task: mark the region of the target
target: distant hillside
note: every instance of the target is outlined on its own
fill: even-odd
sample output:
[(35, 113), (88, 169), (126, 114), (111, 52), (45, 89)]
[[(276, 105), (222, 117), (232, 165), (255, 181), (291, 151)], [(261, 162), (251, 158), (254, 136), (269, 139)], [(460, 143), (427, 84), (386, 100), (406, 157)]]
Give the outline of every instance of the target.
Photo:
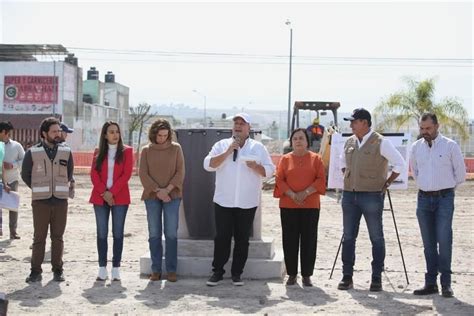
[[(192, 118), (201, 118), (203, 115), (203, 108), (200, 108), (183, 104), (170, 104), (168, 105), (152, 105), (152, 111), (162, 115), (172, 115), (177, 119), (181, 121)], [(278, 110), (269, 110), (245, 109), (243, 110), (252, 116), (252, 120), (256, 123), (263, 129), (269, 127), (275, 120), (276, 124), (286, 129), (287, 121), (287, 113), (286, 109)], [(206, 109), (206, 115), (212, 119), (216, 119), (221, 118), (224, 113), (228, 118), (242, 111), (242, 108), (238, 107), (231, 107), (233, 108), (211, 109)], [(315, 116), (315, 112), (301, 111), (300, 114), (300, 125), (305, 127), (311, 123)], [(332, 113), (328, 112), (326, 116), (321, 116), (320, 120), (322, 125), (329, 125), (333, 120)], [(345, 113), (339, 112), (338, 114), (339, 124), (347, 125), (342, 122), (342, 118), (350, 115), (350, 113)]]

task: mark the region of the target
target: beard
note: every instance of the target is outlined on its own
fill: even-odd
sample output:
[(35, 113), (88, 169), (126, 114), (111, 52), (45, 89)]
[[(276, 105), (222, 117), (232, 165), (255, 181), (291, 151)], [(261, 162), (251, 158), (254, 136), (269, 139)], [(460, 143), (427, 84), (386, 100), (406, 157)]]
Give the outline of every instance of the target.
[(424, 134), (420, 135), (427, 141), (430, 142), (432, 140), (432, 136), (429, 134)]
[(62, 142), (62, 138), (60, 136), (54, 137), (56, 138), (51, 138), (48, 136), (47, 135), (46, 140), (47, 142), (54, 145), (58, 144)]

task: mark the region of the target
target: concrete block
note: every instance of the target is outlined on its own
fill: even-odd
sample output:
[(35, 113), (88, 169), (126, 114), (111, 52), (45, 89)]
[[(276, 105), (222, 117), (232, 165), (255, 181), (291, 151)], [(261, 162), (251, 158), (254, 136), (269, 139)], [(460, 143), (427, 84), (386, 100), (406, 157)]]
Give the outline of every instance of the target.
[[(274, 239), (269, 237), (263, 237), (262, 240), (250, 240), (249, 253), (248, 259), (242, 277), (250, 279), (259, 279), (282, 278), (285, 273), (285, 267), (283, 257), (283, 251), (274, 249)], [(209, 277), (212, 272), (213, 249), (214, 245), (212, 240), (203, 240), (179, 239), (178, 244), (178, 268), (177, 275), (182, 276)], [(150, 253), (148, 252), (140, 258), (140, 274), (151, 274), (151, 262)], [(232, 259), (232, 252), (229, 261), (224, 268), (230, 276), (230, 271)], [(162, 272), (166, 273), (165, 260), (163, 257)]]
[[(182, 239), (178, 239), (178, 256), (189, 257), (213, 257), (214, 245), (214, 240), (204, 240)], [(274, 255), (274, 239), (269, 237), (265, 237), (260, 240), (250, 240), (249, 251), (249, 258), (271, 259)], [(165, 249), (165, 242), (163, 239), (163, 249)], [(233, 249), (234, 245), (232, 241), (231, 249)]]
[[(276, 251), (274, 257), (271, 259), (264, 259), (248, 258), (241, 278), (252, 279), (262, 279), (283, 278), (286, 272), (283, 257), (283, 251)], [(178, 256), (178, 267), (177, 271), (178, 277), (184, 276), (191, 277), (209, 277), (212, 273), (212, 257), (182, 257)], [(140, 274), (151, 274), (151, 262), (150, 253), (148, 252), (140, 258)], [(232, 259), (229, 259), (229, 261), (224, 268), (226, 271), (226, 276), (230, 277), (230, 272)], [(166, 274), (165, 261), (163, 257), (162, 273)]]

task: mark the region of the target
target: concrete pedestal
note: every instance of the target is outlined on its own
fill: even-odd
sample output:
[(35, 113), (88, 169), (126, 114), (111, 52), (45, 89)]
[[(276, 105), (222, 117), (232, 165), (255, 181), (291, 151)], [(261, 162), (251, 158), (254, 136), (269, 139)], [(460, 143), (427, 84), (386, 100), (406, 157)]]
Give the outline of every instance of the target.
[[(249, 253), (248, 259), (244, 269), (243, 278), (254, 279), (259, 279), (282, 278), (285, 273), (285, 269), (282, 251), (275, 251), (274, 246), (273, 238), (264, 238), (261, 240), (250, 240)], [(177, 275), (182, 276), (209, 277), (212, 273), (213, 247), (213, 240), (201, 240), (179, 239), (178, 244), (178, 268)], [(151, 262), (150, 253), (148, 252), (140, 258), (140, 274), (151, 274)], [(229, 260), (224, 269), (227, 276), (230, 276), (230, 268), (232, 260), (232, 253)], [(166, 273), (165, 260), (163, 257), (163, 261), (162, 272)], [(163, 250), (165, 245), (163, 240)]]
[[(178, 241), (178, 271), (176, 271), (179, 276), (191, 276), (208, 277), (212, 272), (212, 265), (214, 245), (213, 239), (215, 235), (214, 206), (213, 199), (215, 187), (215, 173), (205, 171), (202, 165), (205, 158), (214, 143), (222, 139), (232, 137), (232, 129), (206, 128), (204, 129), (180, 129), (176, 131), (177, 139), (183, 150), (186, 168), (186, 175), (183, 185), (184, 196), (180, 205), (179, 216)], [(273, 238), (261, 238), (262, 226), (261, 205), (258, 205), (253, 223), (252, 233), (250, 239), (249, 254), (242, 277), (246, 278), (255, 279), (282, 278), (285, 272), (285, 268), (282, 251), (275, 251)], [(140, 273), (145, 274), (151, 274), (151, 260), (149, 252), (140, 258)], [(230, 259), (225, 268), (229, 276), (232, 259), (232, 253)], [(163, 257), (162, 273), (166, 273), (165, 261)], [(253, 138), (258, 132), (252, 130), (249, 136)], [(162, 249), (165, 249), (164, 240)], [(238, 161), (229, 163), (242, 163)]]

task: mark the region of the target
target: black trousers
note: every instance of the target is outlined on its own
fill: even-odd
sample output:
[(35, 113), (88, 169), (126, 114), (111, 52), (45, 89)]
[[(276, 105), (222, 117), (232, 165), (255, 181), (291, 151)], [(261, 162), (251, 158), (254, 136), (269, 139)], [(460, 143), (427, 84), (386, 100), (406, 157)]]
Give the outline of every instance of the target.
[(280, 208), (280, 213), (282, 228), (282, 239), (285, 263), (288, 275), (296, 276), (298, 272), (298, 252), (301, 247), (300, 262), (301, 260), (301, 275), (304, 277), (313, 275), (317, 249), (317, 237), (319, 217), (319, 209), (302, 209)]
[(232, 208), (226, 208), (214, 203), (215, 209), (215, 213), (216, 235), (214, 241), (214, 257), (212, 265), (214, 273), (225, 274), (224, 266), (228, 261), (230, 254), (232, 237), (234, 237), (234, 243), (233, 256), (231, 270), (231, 275), (240, 276), (242, 273), (248, 256), (249, 240), (253, 225), (253, 221), (256, 213), (256, 207), (250, 209)]

